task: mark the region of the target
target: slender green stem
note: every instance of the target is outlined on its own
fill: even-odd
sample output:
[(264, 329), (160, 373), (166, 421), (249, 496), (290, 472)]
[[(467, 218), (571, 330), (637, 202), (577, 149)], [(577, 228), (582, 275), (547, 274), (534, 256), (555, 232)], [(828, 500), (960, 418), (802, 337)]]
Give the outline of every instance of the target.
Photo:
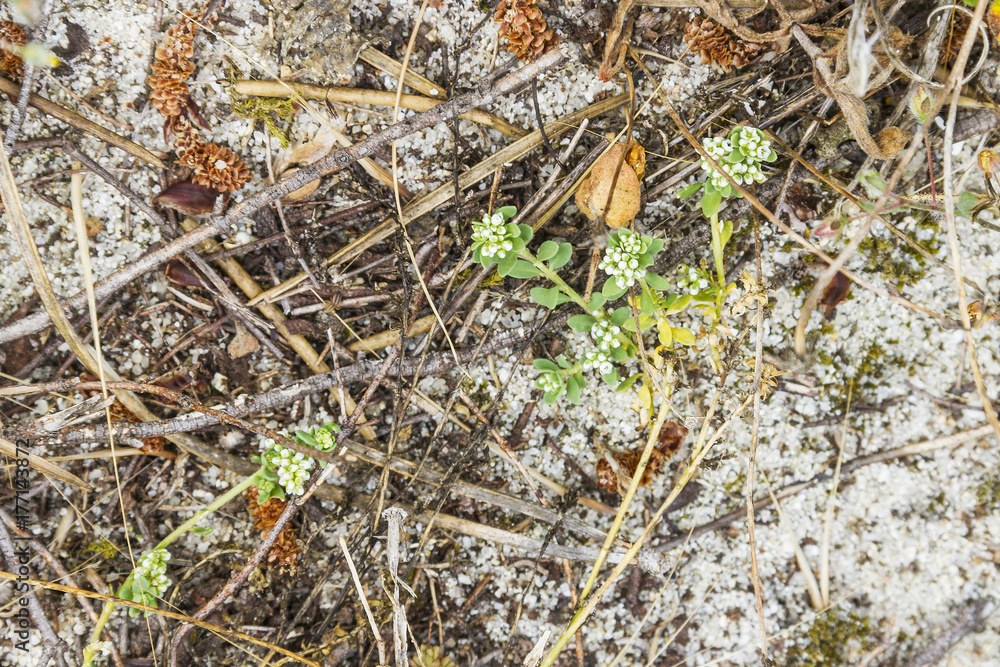
[(209, 505), (186, 521), (162, 540), (153, 550), (164, 549), (186, 532), (195, 526), (201, 519), (223, 507), (246, 490), (251, 486), (256, 486), (260, 480), (263, 472), (262, 468), (217, 498)]
[(587, 313), (591, 312), (587, 303), (583, 300), (582, 296), (571, 287), (554, 271), (535, 257), (525, 249), (519, 252), (519, 256), (533, 265), (540, 271), (540, 273), (560, 288), (571, 300), (582, 308)]
[(726, 280), (723, 258), (723, 249), (719, 222), (717, 213), (712, 215), (710, 222), (712, 241), (712, 247), (718, 283), (721, 291), (720, 302), (724, 300), (724, 295)]
[[(251, 486), (256, 486), (260, 480), (264, 469), (262, 468), (242, 481), (217, 498), (209, 505), (186, 521), (157, 544), (153, 550), (165, 549), (185, 533), (190, 530), (204, 517), (220, 509), (242, 493)], [(100, 640), (101, 633), (116, 606), (115, 602), (107, 601), (92, 633), (90, 642), (84, 652), (83, 667), (91, 667), (94, 658), (95, 646)], [(126, 586), (132, 583), (134, 573), (131, 573), (122, 586)]]
[[(723, 249), (718, 214), (714, 213), (711, 217), (710, 221), (713, 254), (717, 278), (717, 292), (714, 317), (712, 329), (715, 330), (722, 317), (722, 309), (726, 296), (726, 279), (723, 260)], [(722, 373), (722, 364), (720, 352), (715, 346), (711, 344), (710, 349), (714, 364), (718, 372)]]

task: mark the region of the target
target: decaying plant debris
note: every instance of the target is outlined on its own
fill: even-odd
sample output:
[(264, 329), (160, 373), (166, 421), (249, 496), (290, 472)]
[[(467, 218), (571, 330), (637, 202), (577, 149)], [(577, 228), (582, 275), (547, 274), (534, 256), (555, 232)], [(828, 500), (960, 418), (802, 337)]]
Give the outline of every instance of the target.
[[(3, 664), (225, 664), (612, 665), (840, 665), (995, 664), (1000, 631), (1000, 449), (997, 395), (998, 204), (996, 3), (729, 1), (355, 0), (57, 3), (13, 2), (0, 13), (2, 115), (0, 279), (0, 444), (11, 482), (0, 486), (0, 604), (27, 617), (26, 640), (11, 622), (0, 633)], [(33, 580), (32, 594), (15, 587), (19, 573)]]

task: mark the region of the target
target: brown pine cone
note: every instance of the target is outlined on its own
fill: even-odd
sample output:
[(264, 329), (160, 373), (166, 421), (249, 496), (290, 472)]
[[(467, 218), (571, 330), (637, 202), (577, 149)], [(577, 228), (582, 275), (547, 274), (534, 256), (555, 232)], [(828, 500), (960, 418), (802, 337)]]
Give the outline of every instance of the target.
[(684, 40), (688, 43), (690, 50), (700, 55), (703, 64), (717, 65), (728, 73), (735, 67), (740, 68), (749, 64), (768, 50), (767, 46), (742, 41), (728, 34), (722, 26), (704, 17), (695, 17), (685, 28)]
[(167, 117), (184, 115), (190, 104), (190, 89), (186, 83), (172, 80), (168, 78), (162, 79), (152, 74), (149, 79), (151, 88), (150, 99), (157, 110)]
[(500, 37), (507, 41), (506, 50), (515, 54), (518, 59), (527, 62), (532, 61), (546, 51), (555, 46), (558, 40), (553, 29), (547, 27), (546, 21), (534, 0), (501, 0), (497, 6), (495, 21), (501, 24), (499, 30)]
[[(290, 525), (281, 532), (266, 556), (267, 567), (272, 568), (278, 567), (287, 570), (294, 570), (301, 550), (296, 540), (294, 531)], [(257, 502), (258, 494), (256, 488), (251, 487), (247, 492), (248, 501), (248, 508), (254, 521), (253, 525), (254, 529), (259, 530), (266, 536), (284, 510), (286, 503), (276, 498), (271, 498), (261, 506)]]
[(2, 20), (0, 24), (0, 63), (0, 70), (15, 80), (19, 81), (23, 78), (24, 70), (24, 64), (22, 58), (14, 50), (8, 50), (12, 46), (23, 46), (29, 41), (29, 37), (18, 23), (12, 21)]
[(252, 177), (250, 171), (238, 156), (228, 149), (214, 144), (206, 143), (201, 143), (185, 151), (180, 157), (179, 163), (194, 169), (194, 174), (191, 179), (194, 183), (213, 188), (221, 193), (229, 193), (241, 189)]

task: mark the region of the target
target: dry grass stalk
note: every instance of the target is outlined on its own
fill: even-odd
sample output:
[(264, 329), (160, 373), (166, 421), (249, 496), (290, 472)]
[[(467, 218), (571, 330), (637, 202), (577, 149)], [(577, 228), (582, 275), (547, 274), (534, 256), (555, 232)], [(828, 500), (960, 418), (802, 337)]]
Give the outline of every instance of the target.
[[(235, 90), (238, 94), (263, 97), (290, 97), (297, 93), (304, 99), (363, 104), (390, 106), (394, 104), (396, 96), (394, 92), (335, 86), (326, 87), (307, 84), (273, 81), (240, 80), (235, 82)], [(508, 136), (515, 138), (522, 138), (527, 132), (490, 113), (477, 109), (460, 115), (459, 118), (466, 119), (494, 129)], [(426, 111), (446, 101), (439, 98), (408, 94), (402, 94), (399, 101), (401, 107), (421, 111)]]

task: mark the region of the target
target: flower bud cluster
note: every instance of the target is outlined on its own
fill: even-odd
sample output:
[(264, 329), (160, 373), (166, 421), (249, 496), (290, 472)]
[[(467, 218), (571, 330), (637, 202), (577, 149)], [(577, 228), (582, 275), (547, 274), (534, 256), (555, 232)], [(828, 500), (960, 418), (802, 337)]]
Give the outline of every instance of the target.
[(551, 373), (542, 373), (537, 380), (537, 386), (546, 393), (557, 392), (562, 387), (562, 383), (558, 375)]
[[(762, 162), (768, 161), (772, 153), (770, 142), (764, 138), (763, 132), (753, 127), (742, 127), (729, 138), (719, 137), (703, 138), (703, 147), (725, 172), (729, 174), (737, 184), (761, 183), (766, 179), (760, 166)], [(727, 186), (728, 182), (724, 175), (712, 167), (703, 157), (700, 164), (704, 171), (708, 172), (710, 181), (715, 188), (721, 190)]]
[(608, 375), (614, 371), (613, 360), (605, 351), (595, 349), (585, 353), (581, 363), (585, 369), (597, 369), (600, 375)]
[(498, 212), (491, 215), (485, 214), (482, 222), (472, 222), (473, 229), (472, 238), (474, 243), (482, 242), (481, 253), (482, 257), (493, 257), (504, 258), (513, 248), (510, 232), (505, 223), (505, 217)]
[(693, 295), (697, 295), (707, 289), (710, 285), (708, 278), (703, 271), (699, 271), (697, 268), (685, 265), (681, 265), (677, 267), (678, 275), (676, 282), (676, 286), (679, 292)]
[(617, 239), (617, 243), (610, 243), (599, 267), (614, 279), (620, 289), (627, 289), (646, 275), (646, 269), (640, 266), (639, 258), (647, 249), (640, 235), (622, 231), (611, 238)]
[(615, 324), (609, 319), (601, 317), (597, 320), (590, 332), (593, 340), (600, 350), (606, 352), (612, 349), (620, 347), (620, 342), (616, 336), (621, 332), (621, 328)]
[(315, 465), (315, 461), (309, 457), (269, 440), (265, 442), (269, 445), (262, 457), (262, 463), (276, 473), (278, 477), (278, 482), (288, 494), (299, 495), (304, 494), (304, 485)]
[[(133, 575), (133, 581), (135, 582), (137, 575), (141, 575), (149, 584), (148, 588), (144, 587), (142, 591), (145, 597), (160, 598), (170, 586), (171, 582), (165, 575), (167, 562), (170, 558), (170, 553), (165, 549), (157, 549), (143, 553), (137, 562)], [(137, 587), (134, 582), (133, 588)]]

